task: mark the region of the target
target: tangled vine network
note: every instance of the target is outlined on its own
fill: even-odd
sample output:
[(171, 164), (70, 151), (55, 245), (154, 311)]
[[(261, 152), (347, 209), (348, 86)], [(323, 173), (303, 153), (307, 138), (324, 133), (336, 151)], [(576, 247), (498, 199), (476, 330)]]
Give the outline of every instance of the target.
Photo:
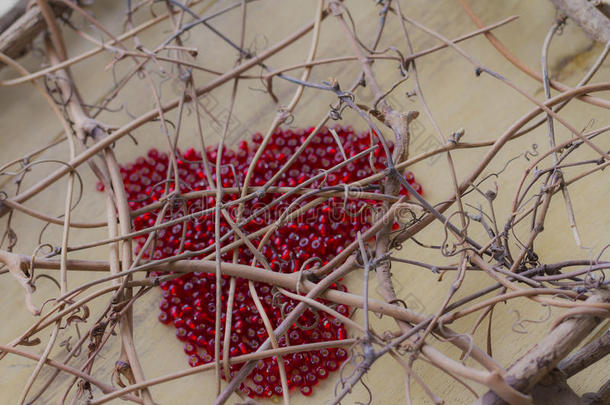
[[(567, 383), (572, 376), (589, 371), (610, 352), (608, 270), (608, 240), (595, 249), (587, 247), (577, 218), (607, 205), (605, 187), (591, 188), (586, 200), (569, 198), (575, 184), (593, 180), (608, 185), (604, 170), (610, 163), (606, 126), (593, 124), (581, 129), (559, 112), (570, 102), (604, 111), (610, 104), (601, 93), (610, 90), (610, 82), (592, 83), (610, 48), (610, 4), (606, 1), (552, 0), (557, 11), (539, 52), (540, 71), (522, 62), (492, 31), (513, 24), (518, 15), (486, 25), (465, 0), (455, 1), (476, 30), (452, 39), (412, 16), (410, 3), (399, 0), (312, 0), (302, 26), (287, 26), (280, 16), (262, 16), (258, 9), (269, 0), (130, 0), (112, 5), (123, 9), (124, 20), (109, 26), (95, 16), (95, 2), (64, 0), (32, 0), (0, 36), (0, 62), (10, 78), (0, 81), (0, 87), (33, 86), (63, 127), (61, 136), (1, 165), (0, 213), (3, 223), (0, 256), (3, 290), (19, 289), (31, 326), (10, 332), (14, 339), (0, 344), (0, 361), (20, 357), (30, 364), (18, 398), (5, 398), (6, 403), (107, 403), (113, 399), (155, 405), (156, 387), (191, 376), (212, 381), (207, 397), (192, 399), (200, 403), (256, 403), (270, 400), (299, 403), (304, 397), (295, 394), (295, 354), (311, 359), (313, 350), (341, 357), (319, 403), (378, 403), (375, 373), (400, 374), (403, 385), (394, 395), (407, 403), (546, 404), (610, 404), (610, 374), (597, 392), (578, 392)], [(419, 58), (435, 58), (440, 52), (456, 54), (483, 87), (486, 79), (517, 94), (528, 109), (507, 128), (488, 128), (488, 141), (469, 142), (465, 123), (454, 117), (454, 130), (444, 133), (426, 96), (444, 88), (429, 89), (419, 75)], [(210, 309), (208, 359), (176, 371), (155, 363), (153, 378), (142, 355), (143, 334), (137, 314), (156, 314), (149, 307), (162, 288), (188, 288), (178, 281), (204, 274), (207, 301), (196, 305)], [(300, 236), (280, 232), (308, 213), (329, 210), (329, 202), (350, 207), (368, 223), (336, 237), (344, 244), (322, 258), (319, 239), (311, 235), (308, 259), (297, 261), (289, 251)], [(578, 28), (602, 50), (575, 87), (550, 78), (549, 50), (567, 24)], [(494, 358), (497, 344), (511, 347), (511, 336), (494, 335), (494, 310), (500, 306), (514, 308), (514, 333), (527, 333), (527, 322), (544, 322), (545, 334), (510, 360)], [(117, 158), (121, 148), (138, 148), (141, 143), (156, 145), (149, 157), (163, 162), (153, 188), (134, 201), (131, 166)], [(235, 140), (247, 141), (251, 133), (236, 133), (235, 112), (250, 107), (272, 118), (256, 139), (257, 148), (243, 142), (245, 170), (223, 160)], [(89, 105), (73, 70), (100, 54), (106, 56), (110, 92)], [(536, 96), (465, 49), (470, 40), (483, 40), (510, 66), (540, 82), (543, 91)], [(232, 315), (246, 293), (254, 304), (247, 309), (260, 325), (262, 339), (247, 350), (230, 350), (231, 331), (239, 327)], [(435, 307), (414, 304), (400, 295), (398, 280), (434, 279)], [(267, 359), (273, 359), (276, 393), (255, 396), (245, 384)], [(284, 181), (309, 151), (337, 156), (298, 181)], [(545, 230), (563, 236), (569, 259), (553, 263), (539, 248)], [(424, 122), (431, 127), (436, 147), (413, 154), (414, 127)], [(60, 216), (31, 206), (51, 186), (65, 207)], [(413, 182), (419, 164), (439, 158), (439, 184)], [(105, 204), (106, 216), (77, 221), (79, 205), (85, 198)], [(340, 338), (301, 341), (298, 337), (332, 320)], [(205, 214), (205, 247), (190, 244), (188, 231)], [(198, 190), (186, 188), (189, 162), (194, 162), (207, 186)], [(290, 155), (272, 156), (264, 151), (283, 145), (286, 134), (295, 135)], [(539, 131), (544, 138), (525, 153), (511, 146)], [(32, 72), (17, 60), (26, 50), (43, 66)], [(547, 313), (542, 319), (525, 319), (516, 303)], [(362, 170), (355, 179), (340, 175), (360, 158)], [(557, 206), (568, 229), (550, 221), (551, 204)], [(251, 226), (253, 200), (258, 214), (267, 215), (263, 226)], [(40, 233), (36, 247), (20, 243), (25, 233)], [(198, 145), (184, 153), (177, 147), (183, 138), (195, 139)], [(439, 392), (438, 379), (453, 386), (450, 398)], [(114, 355), (111, 371), (96, 366), (102, 358)], [(245, 105), (244, 92), (255, 94), (261, 105)], [(27, 217), (37, 224), (26, 228), (17, 225), (19, 217)], [(517, 179), (516, 188), (502, 186), (508, 173)], [(272, 20), (273, 36), (255, 22)], [(348, 146), (354, 136), (365, 141), (357, 151)], [(271, 304), (260, 296), (263, 283), (272, 294)], [(167, 239), (178, 249), (162, 250), (156, 247)], [(300, 131), (294, 124), (319, 114)], [(85, 43), (88, 50), (67, 48), (74, 41)], [(390, 27), (402, 40), (386, 41)], [(316, 102), (301, 103), (306, 94), (314, 94)], [(265, 166), (265, 176), (254, 179), (257, 168)], [(295, 0), (292, 14), (305, 14)], [(206, 35), (206, 43), (193, 41), (197, 35)], [(214, 111), (209, 101), (227, 107)], [(276, 300), (287, 304), (272, 312)], [(135, 113), (146, 103), (153, 109)], [(154, 30), (155, 44), (145, 35)]]

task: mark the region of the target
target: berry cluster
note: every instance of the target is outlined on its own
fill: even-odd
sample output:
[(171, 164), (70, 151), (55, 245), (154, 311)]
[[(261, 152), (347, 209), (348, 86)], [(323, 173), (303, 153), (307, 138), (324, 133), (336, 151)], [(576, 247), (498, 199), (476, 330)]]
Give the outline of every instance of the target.
[[(371, 211), (366, 209), (378, 205), (375, 200), (331, 198), (324, 204), (308, 210), (297, 220), (285, 223), (275, 230), (268, 242), (260, 250), (273, 271), (289, 273), (325, 264), (355, 238), (357, 231), (364, 231), (370, 226)], [(159, 320), (164, 324), (174, 323), (177, 338), (185, 343), (184, 350), (192, 367), (213, 361), (215, 333), (215, 306), (216, 276), (212, 273), (192, 273), (162, 284)], [(344, 151), (339, 148), (329, 129), (323, 129), (301, 153), (294, 164), (278, 177), (273, 186), (294, 187), (335, 166), (353, 156), (371, 147), (370, 133), (356, 133), (349, 127), (335, 129)], [(120, 167), (131, 210), (136, 210), (158, 201), (176, 188), (169, 155), (153, 149), (133, 163)], [(214, 214), (209, 212), (193, 219), (158, 231), (153, 247), (144, 254), (146, 258), (157, 260), (190, 251), (197, 253), (191, 258), (200, 259), (213, 252), (215, 244)], [(231, 357), (256, 351), (268, 335), (254, 303), (247, 280), (237, 279), (231, 315), (231, 324), (229, 353)], [(311, 395), (313, 386), (337, 369), (348, 356), (344, 348), (331, 348), (317, 351), (296, 353), (283, 357), (290, 388), (298, 388), (303, 395)], [(220, 171), (221, 185), (234, 191), (224, 193), (223, 200), (234, 222), (238, 222), (237, 204), (230, 204), (239, 198), (242, 185), (253, 157), (262, 142), (262, 136), (258, 133), (253, 135), (251, 143), (242, 141), (236, 150), (223, 148)], [(314, 129), (304, 130), (276, 130), (255, 166), (250, 185), (261, 186), (267, 183), (283, 166)], [(347, 331), (343, 324), (326, 313), (308, 309), (278, 342), (282, 346), (346, 339)], [(292, 210), (315, 199), (297, 194), (286, 197), (282, 194), (270, 192), (245, 202), (240, 224), (245, 233), (252, 233), (276, 221), (292, 203)], [(180, 194), (210, 190), (217, 181), (215, 164), (219, 148), (208, 147), (206, 153), (209, 164), (207, 173), (200, 153), (191, 148), (184, 153), (176, 152)], [(327, 173), (306, 188), (327, 188), (360, 180), (385, 167), (383, 148), (377, 148), (374, 152)], [(215, 207), (214, 194), (203, 195), (199, 193), (197, 197), (175, 200), (160, 219), (159, 209), (146, 212), (134, 218), (133, 225), (136, 231), (164, 222)], [(249, 396), (269, 397), (282, 394), (277, 358), (260, 361), (241, 390)], [(297, 303), (262, 283), (255, 283), (255, 288), (273, 327), (277, 327)], [(221, 280), (222, 302), (220, 331), (223, 342), (230, 279), (224, 275)], [(224, 217), (220, 224), (221, 246), (226, 246), (236, 239)], [(250, 264), (255, 256), (243, 245), (236, 252), (237, 263)], [(420, 194), (421, 188), (410, 172), (405, 177)], [(349, 308), (343, 304), (334, 308), (344, 316), (349, 316)], [(233, 261), (233, 251), (222, 255), (222, 261)], [(232, 375), (241, 368), (242, 364), (232, 364), (230, 370)], [(138, 241), (140, 250), (146, 238), (145, 234)], [(332, 288), (346, 290), (342, 284), (336, 284)], [(258, 246), (261, 239), (253, 239), (254, 246)]]

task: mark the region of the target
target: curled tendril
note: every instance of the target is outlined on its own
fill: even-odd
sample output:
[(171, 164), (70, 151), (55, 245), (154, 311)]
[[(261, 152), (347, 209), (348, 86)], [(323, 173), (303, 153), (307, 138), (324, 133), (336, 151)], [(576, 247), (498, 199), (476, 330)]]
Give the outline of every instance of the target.
[(371, 206), (370, 204), (364, 203), (353, 215), (349, 209), (344, 210), (345, 214), (351, 218), (356, 218), (366, 210), (372, 207)]
[(282, 321), (286, 319), (286, 316), (289, 312), (285, 309), (290, 305), (291, 305), (290, 303), (285, 301), (285, 302), (282, 303), (280, 307), (280, 318)]
[(398, 299), (394, 299), (390, 301), (389, 300), (389, 304), (398, 304), (402, 305), (406, 310), (408, 307), (407, 303), (402, 299), (400, 299), (396, 298)]
[(59, 347), (65, 347), (67, 352), (71, 352), (71, 349), (72, 347), (70, 343), (72, 337), (71, 335), (69, 336), (58, 344)]
[(316, 176), (319, 174), (323, 174), (323, 178), (319, 181), (318, 186), (318, 188), (323, 188), (327, 181), (328, 173), (328, 171), (323, 169), (317, 169), (312, 172), (317, 174), (316, 175)]
[(523, 158), (524, 156), (525, 160), (529, 162), (530, 161), (530, 157), (537, 157), (539, 154), (538, 150), (538, 145), (534, 143), (533, 145), (532, 143), (532, 151), (528, 150), (523, 153)]
[(514, 309), (510, 312), (515, 314), (516, 318), (512, 325), (511, 330), (517, 333), (523, 334), (527, 334), (528, 332), (524, 325), (526, 323), (531, 323), (538, 324), (543, 323), (549, 320), (551, 315), (551, 307), (548, 305), (542, 304), (546, 309), (546, 313), (542, 318), (538, 319), (530, 319), (522, 318), (520, 312), (516, 309)]
[[(372, 403), (372, 393), (368, 386), (362, 381), (361, 374), (366, 372), (368, 369), (370, 361), (365, 354), (355, 352), (353, 346), (350, 350), (350, 357), (339, 367), (339, 378), (334, 388), (335, 397), (337, 397), (339, 390), (353, 384), (351, 381), (357, 378), (357, 382), (362, 384), (367, 392), (368, 397), (368, 401), (365, 403), (358, 401), (354, 404), (369, 405)], [(349, 375), (345, 376), (345, 373), (348, 365), (351, 365), (351, 371)]]
[(271, 290), (272, 297), (271, 304), (272, 307), (281, 309), (282, 304), (283, 304), (282, 300), (284, 296), (279, 290), (277, 286), (274, 285)]
[(605, 272), (601, 271), (598, 276), (590, 272), (586, 273), (582, 284), (582, 288), (587, 291), (597, 288), (603, 284), (605, 280)]
[[(477, 251), (469, 245), (461, 249), (457, 249), (457, 246), (463, 245), (464, 239), (449, 243), (448, 240), (450, 235), (448, 225), (452, 217), (459, 214), (463, 214), (462, 212), (456, 211), (447, 217), (443, 227), (444, 233), (444, 238), (441, 244), (441, 254), (446, 257), (450, 257), (454, 256), (463, 252), (472, 251)], [(471, 218), (467, 215), (463, 215), (464, 221), (465, 224), (461, 230), (460, 234), (465, 235), (468, 228), (470, 224)]]
[(338, 121), (343, 119), (342, 115), (345, 110), (348, 106), (340, 102), (337, 106), (329, 105), (329, 117), (333, 120)]
[(44, 254), (44, 249), (47, 248), (49, 249), (47, 255), (49, 255), (53, 253), (55, 249), (52, 245), (47, 243), (42, 243), (44, 244), (39, 244), (34, 250), (34, 251), (30, 257), (29, 272), (29, 280), (32, 281), (34, 277), (35, 269), (35, 258), (41, 250)]
[(317, 263), (312, 267), (316, 267), (316, 265), (322, 266), (323, 262), (319, 257), (314, 257), (316, 256), (312, 257), (311, 257), (304, 261), (302, 265), (301, 266), (300, 270), (305, 271), (309, 270), (305, 268), (307, 267), (307, 266), (312, 263)]
[[(88, 306), (84, 305), (78, 307), (79, 311), (75, 311), (75, 313), (69, 316), (66, 321), (66, 327), (68, 327), (72, 324), (77, 322), (80, 323), (85, 323), (89, 317), (90, 313)], [(82, 311), (82, 315), (77, 315), (79, 314), (77, 313)]]
[(447, 331), (442, 321), (438, 321), (438, 327), (441, 332), (444, 336), (450, 336), (446, 338), (436, 335), (435, 336), (439, 341), (444, 342), (449, 342), (458, 339), (466, 339), (468, 342), (468, 350), (464, 351), (461, 361), (464, 365), (469, 358), (471, 353), (475, 347), (474, 339), (472, 335), (465, 333), (454, 333)]
[(303, 325), (298, 321), (300, 320), (295, 320), (295, 325), (300, 329), (305, 331), (310, 330), (317, 328), (319, 324), (320, 316), (318, 310), (314, 308), (310, 308), (310, 310), (314, 315), (315, 318), (313, 323), (310, 325)]
[(315, 275), (313, 273), (306, 269), (306, 266), (313, 262), (317, 262), (320, 266), (322, 264), (322, 260), (317, 257), (311, 257), (304, 262), (299, 269), (298, 274), (298, 276), (296, 284), (296, 293), (300, 295), (300, 286), (301, 288), (302, 279), (304, 274), (310, 277)]

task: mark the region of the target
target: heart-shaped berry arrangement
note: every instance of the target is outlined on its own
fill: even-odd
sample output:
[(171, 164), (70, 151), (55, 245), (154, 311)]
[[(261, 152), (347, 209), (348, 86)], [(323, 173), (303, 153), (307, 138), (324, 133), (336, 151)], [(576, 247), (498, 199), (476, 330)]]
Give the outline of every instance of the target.
[[(297, 221), (285, 223), (276, 230), (267, 244), (260, 249), (272, 270), (287, 273), (325, 264), (355, 238), (357, 231), (365, 231), (370, 225), (370, 218), (362, 207), (378, 204), (373, 200), (346, 200), (342, 197), (333, 197), (324, 204), (310, 210)], [(216, 275), (212, 273), (192, 273), (162, 284), (159, 320), (165, 324), (174, 323), (178, 340), (185, 342), (184, 351), (189, 357), (189, 365), (195, 366), (212, 361), (214, 352)], [(337, 140), (327, 129), (323, 129), (300, 154), (295, 163), (272, 185), (282, 187), (295, 187), (323, 170), (327, 170), (370, 147), (372, 138), (366, 132), (355, 134), (351, 127), (335, 128), (343, 149), (338, 147)], [(132, 211), (160, 200), (169, 191), (174, 191), (174, 176), (167, 177), (169, 156), (152, 148), (148, 154), (120, 168)], [(229, 354), (233, 356), (254, 352), (269, 337), (250, 294), (247, 280), (237, 279), (233, 305)], [(314, 386), (338, 368), (349, 355), (344, 348), (330, 348), (314, 351), (290, 354), (283, 357), (290, 389), (299, 387), (302, 394), (311, 395)], [(214, 246), (214, 213), (159, 231), (154, 245), (153, 260), (174, 256), (188, 250), (197, 251)], [(277, 130), (254, 167), (251, 186), (262, 186), (279, 170), (314, 129), (304, 130)], [(346, 339), (347, 331), (343, 324), (326, 313), (307, 310), (277, 343), (281, 346)], [(263, 140), (260, 133), (253, 135), (250, 143), (242, 141), (236, 150), (223, 148), (221, 172), (222, 185), (226, 188), (241, 186), (254, 155)], [(383, 148), (376, 148), (371, 159), (366, 155), (328, 174), (308, 188), (336, 186), (360, 180), (385, 167)], [(283, 394), (277, 361), (275, 357), (260, 361), (241, 391), (252, 397), (269, 397)], [(181, 194), (210, 189), (200, 153), (191, 148), (183, 154), (176, 152)], [(297, 303), (262, 283), (256, 283), (256, 290), (274, 329)], [(163, 222), (216, 205), (213, 195), (180, 201), (165, 212)], [(251, 233), (277, 220), (284, 211), (299, 195), (294, 195), (243, 225), (242, 230)], [(280, 194), (268, 193), (245, 203), (244, 218), (278, 198)], [(159, 210), (144, 213), (134, 218), (133, 225), (136, 231), (155, 225)], [(226, 317), (229, 277), (222, 276), (222, 320), (220, 329), (223, 336)], [(237, 253), (237, 263), (251, 264), (254, 256), (247, 247), (241, 246)], [(206, 151), (214, 183), (216, 179), (215, 166), (218, 149), (209, 147)], [(412, 173), (407, 173), (406, 178), (421, 195), (421, 186), (415, 182)], [(219, 233), (225, 236), (231, 229), (222, 218)], [(349, 307), (337, 304), (335, 310), (349, 317)], [(239, 193), (226, 194), (223, 199), (225, 203), (239, 198)], [(232, 261), (233, 253), (229, 252), (222, 256), (223, 261)], [(232, 375), (242, 366), (236, 363), (229, 368)], [(230, 237), (221, 244), (226, 246), (236, 239)], [(138, 239), (139, 249), (146, 239), (145, 235)], [(299, 202), (300, 207), (310, 201), (312, 197)], [(234, 210), (229, 210), (235, 222), (236, 205)], [(345, 290), (344, 286), (337, 284), (332, 287)], [(254, 239), (254, 247), (261, 241)], [(206, 255), (192, 257), (198, 259)]]

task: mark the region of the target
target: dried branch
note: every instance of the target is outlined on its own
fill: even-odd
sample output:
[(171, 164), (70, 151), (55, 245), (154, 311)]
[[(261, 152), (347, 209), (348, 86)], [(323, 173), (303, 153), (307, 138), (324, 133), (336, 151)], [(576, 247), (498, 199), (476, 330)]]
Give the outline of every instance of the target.
[[(460, 393), (472, 393), (479, 404), (604, 403), (610, 396), (610, 383), (581, 397), (568, 386), (567, 379), (605, 357), (609, 351), (608, 332), (570, 355), (610, 312), (607, 275), (609, 241), (600, 251), (572, 254), (559, 262), (541, 253), (541, 235), (549, 228), (553, 202), (561, 193), (577, 253), (586, 238), (575, 219), (592, 212), (598, 195), (576, 202), (567, 192), (575, 182), (604, 175), (610, 156), (602, 141), (610, 126), (591, 124), (580, 130), (561, 109), (574, 99), (608, 109), (610, 102), (600, 97), (610, 83), (594, 79), (610, 49), (608, 44), (573, 89), (549, 77), (551, 43), (569, 40), (559, 34), (565, 18), (555, 19), (545, 39), (540, 38), (541, 73), (526, 66), (490, 32), (517, 19), (513, 16), (486, 27), (464, 0), (459, 3), (480, 29), (451, 39), (417, 19), (412, 6), (398, 0), (382, 0), (373, 5), (320, 0), (305, 25), (263, 46), (252, 10), (263, 2), (242, 0), (203, 12), (210, 4), (201, 1), (129, 2), (123, 28), (107, 28), (81, 2), (37, 0), (24, 16), (0, 36), (0, 60), (18, 76), (0, 82), (0, 87), (32, 84), (54, 113), (63, 130), (59, 136), (0, 164), (0, 174), (6, 181), (0, 194), (0, 214), (5, 220), (0, 246), (0, 274), (17, 280), (24, 292), (26, 308), (35, 316), (25, 330), (15, 330), (8, 345), (0, 345), (0, 360), (10, 354), (36, 361), (21, 390), (20, 403), (47, 401), (51, 387), (66, 373), (70, 380), (56, 395), (59, 402), (102, 404), (117, 398), (152, 405), (151, 387), (201, 372), (215, 373), (215, 404), (225, 404), (234, 393), (247, 400), (249, 377), (262, 359), (275, 358), (284, 405), (291, 401), (291, 354), (342, 347), (350, 358), (340, 366), (331, 403), (376, 401), (377, 390), (364, 379), (379, 359), (390, 357), (397, 363), (407, 403), (415, 403), (411, 385), (414, 381), (434, 404), (444, 403), (434, 383), (414, 368), (420, 360), (454, 380)], [(156, 286), (176, 286), (187, 279), (213, 284), (208, 298), (216, 310), (206, 327), (215, 332), (206, 363), (184, 370), (168, 370), (163, 364), (158, 378), (147, 378), (140, 358), (133, 313)], [(522, 97), (527, 112), (502, 131), (488, 127), (489, 137), (475, 143), (464, 129), (443, 130), (424, 92), (445, 91), (435, 80), (420, 82), (421, 58), (433, 58), (446, 47), (471, 64), (476, 76), (486, 73)], [(294, 238), (278, 230), (297, 228), (305, 216), (333, 207), (371, 220), (362, 228), (336, 236), (344, 244), (324, 262), (315, 253), (304, 262), (295, 260)], [(532, 323), (548, 322), (551, 331), (508, 369), (498, 362), (495, 326), (500, 303), (510, 308), (516, 300), (545, 307), (545, 316), (532, 319), (517, 312), (516, 332), (527, 332)], [(165, 146), (167, 162), (134, 200), (129, 200), (131, 182), (114, 153), (126, 136), (137, 142), (144, 127), (152, 144)], [(543, 101), (532, 96), (535, 89), (517, 86), (509, 76), (488, 68), (458, 43), (483, 34), (511, 64), (542, 83)], [(242, 170), (224, 154), (230, 154), (233, 119), (244, 109), (264, 111), (268, 125), (256, 145), (243, 143), (248, 152), (247, 170)], [(108, 57), (109, 93), (87, 104), (70, 68), (101, 53)], [(605, 42), (607, 3), (553, 0), (590, 35)], [(231, 347), (244, 293), (244, 285), (262, 333), (253, 352)], [(410, 170), (445, 154), (446, 166), (433, 169), (449, 181), (439, 200), (422, 193)], [(398, 281), (429, 277), (439, 282), (450, 275), (454, 280), (429, 292), (442, 298), (433, 308), (401, 295)], [(286, 336), (294, 327), (315, 330), (321, 317), (343, 325), (338, 339), (299, 344)], [(14, 60), (40, 31), (45, 31), (44, 49), (48, 66), (31, 73)], [(55, 198), (63, 202), (60, 216), (25, 204), (66, 176), (67, 184)], [(353, 124), (368, 130), (348, 142), (369, 142), (356, 154), (347, 147), (338, 127), (326, 128), (329, 121), (342, 121), (350, 109), (356, 118)], [(336, 153), (335, 160), (298, 181), (284, 181), (295, 167), (307, 166), (305, 152)], [(83, 195), (106, 202), (106, 217), (76, 221), (75, 210)], [(546, 122), (548, 141), (516, 156), (510, 146)], [(15, 217), (31, 217), (42, 230), (36, 247), (17, 243), (22, 232)], [(280, 128), (300, 134), (292, 152), (270, 157), (265, 149), (277, 143)], [(115, 387), (99, 379), (99, 358), (112, 343), (120, 347), (114, 370), (107, 370)], [(152, 109), (134, 117), (130, 92), (143, 83)], [(422, 125), (432, 124), (435, 146), (424, 151), (413, 147)], [(187, 137), (186, 128), (195, 128), (196, 161), (178, 150)], [(359, 161), (368, 161), (372, 170), (351, 182), (342, 177)], [(302, 56), (287, 60), (275, 56), (281, 51), (300, 49), (299, 41), (311, 33)], [(63, 38), (68, 30), (92, 48), (79, 54)], [(243, 91), (261, 90), (261, 106), (244, 106)], [(308, 131), (291, 128), (291, 121), (319, 113)], [(207, 46), (225, 49), (229, 57), (209, 63)], [(426, 48), (410, 31), (413, 27), (441, 44)], [(202, 185), (189, 189), (185, 164), (193, 167)], [(338, 282), (344, 278), (362, 285), (360, 291), (340, 291)], [(93, 192), (82, 171), (92, 171), (104, 193)], [(238, 40), (224, 25), (211, 22), (220, 15), (239, 29)], [(197, 29), (210, 32), (212, 40), (203, 45), (192, 38)], [(284, 242), (282, 261), (273, 262), (267, 253)], [(156, 45), (143, 36), (150, 27), (163, 34)], [(451, 128), (467, 128), (467, 117), (450, 117)], [(389, 40), (389, 24), (399, 24), (401, 40)], [(37, 356), (17, 346), (38, 345), (50, 334)], [(426, 120), (404, 105), (409, 100), (417, 101)], [(171, 254), (161, 250), (164, 235), (172, 234)], [(94, 250), (106, 253), (106, 260), (83, 260)], [(43, 280), (59, 287), (51, 293), (35, 287)], [(501, 180), (508, 174), (518, 180), (514, 192)], [(271, 304), (258, 291), (262, 285), (274, 292)], [(369, 11), (371, 18), (355, 19), (356, 6)], [(315, 312), (314, 326), (306, 326), (301, 316)], [(218, 129), (220, 144), (214, 149), (210, 127)], [(207, 243), (193, 245), (193, 226)], [(568, 129), (569, 137), (559, 139), (556, 122)], [(61, 158), (47, 159), (41, 155), (53, 147)], [(478, 398), (472, 382), (491, 390)], [(86, 272), (86, 281), (75, 284), (75, 272)], [(441, 342), (458, 347), (457, 352), (441, 350)], [(371, 297), (375, 278), (381, 300)], [(479, 279), (465, 291), (464, 282), (473, 276)], [(364, 399), (355, 398), (359, 384), (364, 387)], [(39, 164), (55, 165), (49, 170), (32, 170)], [(398, 68), (392, 75), (381, 67), (390, 64)], [(325, 68), (336, 76), (318, 79)], [(67, 349), (63, 356), (53, 354), (59, 345)], [(77, 239), (73, 228), (91, 236)], [(482, 342), (475, 332), (487, 328)], [(212, 98), (222, 112), (209, 108)], [(256, 174), (261, 166), (265, 171), (262, 181)], [(482, 152), (475, 160), (471, 148)], [(357, 72), (346, 68), (355, 61)]]
[(610, 354), (610, 330), (606, 330), (603, 334), (592, 342), (588, 344), (569, 356), (560, 361), (557, 367), (569, 378)]
[(551, 0), (562, 12), (568, 16), (591, 38), (604, 44), (610, 42), (610, 19), (601, 11), (596, 8), (593, 3), (585, 0)]
[[(513, 388), (526, 392), (536, 385), (546, 375), (558, 365), (560, 361), (582, 341), (599, 323), (601, 319), (595, 316), (583, 315), (577, 315), (566, 320), (553, 329), (542, 341), (537, 344), (508, 369), (506, 379)], [(479, 399), (478, 404), (500, 404), (504, 402), (494, 393), (489, 391)], [(594, 303), (610, 302), (610, 295), (607, 290), (603, 290), (594, 295), (585, 302)]]

